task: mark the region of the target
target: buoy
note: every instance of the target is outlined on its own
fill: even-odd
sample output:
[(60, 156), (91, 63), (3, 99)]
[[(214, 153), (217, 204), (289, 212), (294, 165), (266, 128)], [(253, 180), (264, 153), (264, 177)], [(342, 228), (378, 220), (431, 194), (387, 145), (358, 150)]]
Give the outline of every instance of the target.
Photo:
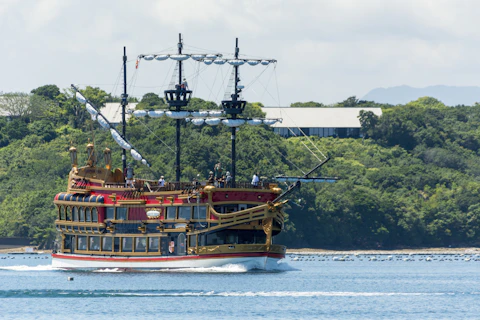
[(68, 277), (67, 279), (68, 281), (72, 281), (75, 279), (72, 277)]

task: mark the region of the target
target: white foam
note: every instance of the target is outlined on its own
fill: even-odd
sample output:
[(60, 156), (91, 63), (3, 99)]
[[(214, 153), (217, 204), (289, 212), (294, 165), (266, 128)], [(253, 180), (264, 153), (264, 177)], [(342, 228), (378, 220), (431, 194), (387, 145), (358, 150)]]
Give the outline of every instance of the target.
[(16, 266), (8, 266), (0, 267), (0, 270), (22, 271), (50, 271), (61, 270), (63, 269), (53, 267), (52, 265), (42, 265), (32, 266), (22, 265), (18, 265)]
[(174, 272), (189, 273), (187, 272), (196, 273), (242, 273), (247, 272), (252, 269), (248, 265), (244, 264), (225, 264), (227, 265), (216, 267), (193, 268), (164, 269), (155, 270), (158, 272)]
[(95, 270), (92, 272), (101, 273), (116, 273), (125, 272), (125, 269), (121, 268), (106, 268), (102, 269)]

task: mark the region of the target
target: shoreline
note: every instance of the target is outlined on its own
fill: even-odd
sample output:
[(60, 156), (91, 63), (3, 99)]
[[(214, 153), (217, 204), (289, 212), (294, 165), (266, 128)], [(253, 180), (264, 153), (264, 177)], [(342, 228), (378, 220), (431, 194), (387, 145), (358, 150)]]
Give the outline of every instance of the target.
[(429, 255), (436, 254), (440, 255), (451, 254), (480, 254), (480, 248), (474, 247), (463, 247), (461, 248), (417, 248), (381, 250), (354, 249), (346, 250), (321, 249), (303, 248), (293, 249), (291, 248), (287, 249), (287, 254), (305, 254), (328, 255), (350, 255), (354, 254), (367, 255)]
[[(345, 249), (341, 250), (327, 249), (303, 248), (289, 248), (286, 250), (286, 254), (300, 254), (333, 255), (350, 255), (354, 254), (369, 255), (390, 255), (394, 254), (399, 255), (406, 255), (413, 254), (418, 255), (441, 254), (480, 254), (480, 247), (464, 247), (460, 248), (417, 248), (381, 250), (351, 249), (349, 250)], [(19, 248), (0, 249), (0, 254), (16, 253), (23, 254), (47, 254), (51, 252), (51, 250), (35, 250), (32, 252), (26, 252), (26, 248), (32, 248), (30, 247), (17, 247)]]

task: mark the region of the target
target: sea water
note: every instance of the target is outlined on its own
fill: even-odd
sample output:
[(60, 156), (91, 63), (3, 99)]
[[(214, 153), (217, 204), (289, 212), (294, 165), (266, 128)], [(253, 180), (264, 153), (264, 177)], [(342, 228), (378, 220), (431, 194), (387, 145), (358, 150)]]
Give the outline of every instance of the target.
[(109, 269), (92, 272), (77, 272), (52, 269), (50, 255), (32, 254), (14, 255), (0, 254), (0, 319), (232, 319), (480, 319), (480, 256), (473, 255), (399, 256), (360, 256), (338, 257), (326, 255), (289, 255), (275, 270), (263, 271), (250, 270), (249, 265), (230, 265), (214, 268), (170, 270), (155, 272), (124, 272), (118, 269)]

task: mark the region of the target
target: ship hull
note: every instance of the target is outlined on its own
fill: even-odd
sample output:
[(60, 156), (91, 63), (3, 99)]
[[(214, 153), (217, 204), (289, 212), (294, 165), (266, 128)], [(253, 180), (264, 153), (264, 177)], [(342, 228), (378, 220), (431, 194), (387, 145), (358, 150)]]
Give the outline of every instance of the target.
[(182, 268), (204, 268), (219, 267), (231, 264), (238, 264), (245, 265), (248, 269), (269, 270), (276, 270), (278, 263), (285, 255), (268, 253), (225, 254), (199, 255), (178, 256), (140, 257), (117, 257), (88, 255), (62, 254), (52, 254), (52, 264), (53, 268), (87, 270), (108, 269), (143, 270), (177, 269)]

